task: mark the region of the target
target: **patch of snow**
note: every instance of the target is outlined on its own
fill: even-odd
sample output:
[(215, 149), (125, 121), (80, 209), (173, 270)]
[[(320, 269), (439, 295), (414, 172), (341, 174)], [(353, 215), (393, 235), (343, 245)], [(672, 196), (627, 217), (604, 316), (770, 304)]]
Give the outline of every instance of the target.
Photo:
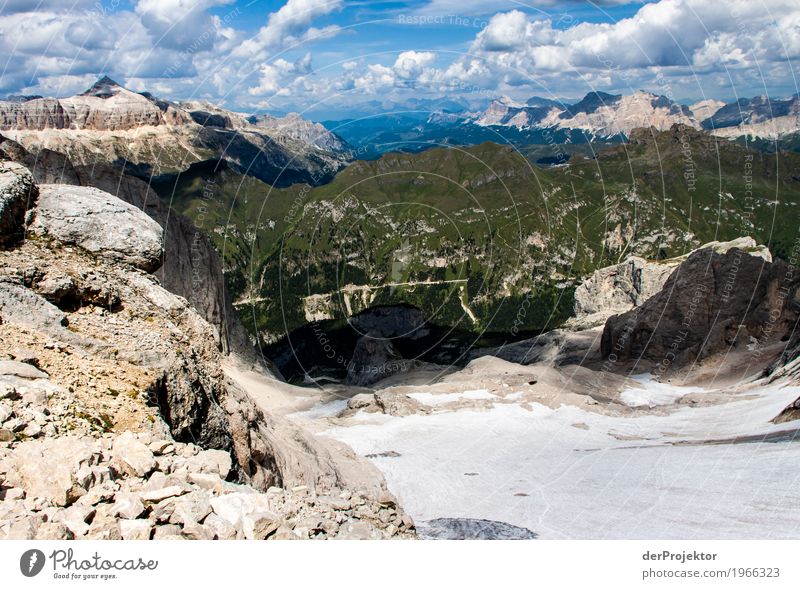
[(621, 393), (620, 400), (625, 404), (631, 407), (653, 407), (673, 404), (686, 395), (692, 393), (702, 393), (704, 389), (697, 387), (682, 387), (656, 381), (652, 374), (641, 374), (630, 377), (640, 383), (641, 387), (627, 389)]
[(485, 389), (476, 389), (453, 393), (446, 393), (436, 394), (428, 392), (421, 392), (409, 393), (407, 396), (427, 406), (439, 406), (464, 399), (471, 400), (486, 400), (495, 399), (498, 397)]
[(319, 404), (314, 406), (309, 409), (290, 414), (290, 417), (306, 419), (315, 419), (327, 417), (332, 417), (337, 415), (347, 407), (348, 399), (337, 399), (329, 402)]

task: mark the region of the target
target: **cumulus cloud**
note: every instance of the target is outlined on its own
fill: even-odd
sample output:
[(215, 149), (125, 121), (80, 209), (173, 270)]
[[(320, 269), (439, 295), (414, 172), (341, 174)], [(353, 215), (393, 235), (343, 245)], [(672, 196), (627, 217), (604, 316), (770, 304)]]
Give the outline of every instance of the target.
[(206, 49), (213, 46), (216, 36), (217, 23), (206, 11), (211, 8), (232, 4), (235, 0), (137, 0), (134, 10), (156, 45), (181, 50), (191, 47), (198, 49)]
[(265, 57), (276, 47), (315, 38), (325, 38), (337, 33), (340, 28), (334, 24), (320, 29), (309, 26), (315, 19), (339, 10), (344, 6), (343, 0), (290, 0), (277, 11), (269, 16), (267, 24), (260, 29), (252, 38), (245, 41), (233, 52), (233, 56), (254, 59), (260, 59)]

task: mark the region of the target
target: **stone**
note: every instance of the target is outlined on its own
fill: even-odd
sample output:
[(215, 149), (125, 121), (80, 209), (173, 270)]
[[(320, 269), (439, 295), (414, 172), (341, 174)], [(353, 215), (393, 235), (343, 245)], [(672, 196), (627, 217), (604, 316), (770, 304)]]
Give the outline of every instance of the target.
[(0, 383), (0, 400), (7, 400), (11, 401), (20, 399), (21, 396), (13, 385), (6, 383)]
[(410, 397), (404, 394), (391, 391), (380, 391), (375, 393), (376, 404), (384, 414), (400, 417), (411, 415), (430, 413), (430, 408)]
[(96, 255), (131, 265), (149, 272), (155, 270), (161, 265), (162, 251), (162, 228), (141, 210), (108, 193), (91, 187), (59, 185), (40, 185), (39, 198), (30, 230), (35, 235), (53, 239), (63, 244), (77, 246)]
[(155, 532), (153, 538), (155, 540), (182, 540), (186, 539), (182, 535), (180, 526), (172, 524), (160, 525), (155, 527)]
[(237, 538), (237, 529), (227, 521), (215, 513), (210, 513), (202, 524), (213, 532), (215, 539), (224, 540), (232, 540)]
[(106, 513), (98, 513), (92, 521), (87, 532), (86, 537), (93, 540), (121, 540), (122, 538), (119, 520), (112, 516)]
[(243, 526), (243, 517), (249, 514), (259, 512), (270, 512), (272, 507), (269, 500), (266, 495), (238, 492), (211, 498), (210, 501), (213, 511), (236, 528), (239, 529)]
[(174, 450), (174, 445), (171, 441), (167, 440), (158, 440), (150, 443), (148, 447), (155, 456), (159, 456), (172, 453)]
[(22, 400), (24, 405), (29, 406), (37, 406), (42, 407), (47, 405), (48, 401), (48, 395), (46, 390), (35, 388), (30, 388), (22, 394)]
[(119, 522), (121, 536), (123, 540), (149, 540), (152, 532), (152, 525), (149, 520), (141, 519), (124, 519)]
[(6, 428), (0, 428), (0, 442), (13, 442), (16, 438), (15, 434), (10, 430)]
[(184, 487), (177, 485), (170, 485), (170, 486), (159, 488), (144, 492), (140, 495), (140, 499), (146, 503), (158, 503), (163, 501), (166, 499), (182, 495), (188, 491)]
[(8, 488), (0, 491), (0, 500), (7, 501), (14, 501), (21, 500), (25, 498), (25, 493), (23, 489), (19, 488)]
[(23, 436), (26, 438), (36, 438), (40, 435), (42, 430), (40, 426), (34, 422), (30, 422), (22, 431)]
[(387, 506), (396, 506), (397, 502), (396, 498), (390, 492), (383, 490), (379, 495), (377, 501), (380, 505)]
[(370, 523), (363, 521), (354, 520), (345, 523), (340, 527), (339, 531), (335, 537), (338, 540), (361, 540), (380, 539), (380, 533)]
[(171, 497), (151, 506), (151, 519), (152, 519), (159, 523), (168, 523), (174, 512), (175, 506), (175, 499)]
[(277, 530), (281, 523), (281, 517), (272, 512), (265, 511), (263, 512), (253, 512), (244, 515), (242, 521), (243, 532), (246, 539), (259, 540), (264, 540)]
[(89, 489), (88, 492), (79, 498), (75, 503), (84, 506), (93, 506), (99, 503), (106, 502), (112, 499), (115, 495), (115, 491), (109, 483), (103, 483), (105, 484), (96, 485)]
[(181, 524), (185, 527), (190, 524), (200, 524), (212, 511), (207, 491), (193, 491), (175, 500), (173, 513), (170, 519), (170, 523), (177, 523)]
[(39, 526), (36, 532), (35, 537), (36, 540), (71, 540), (75, 538), (75, 536), (71, 530), (62, 523), (46, 522)]
[(352, 505), (350, 499), (339, 497), (320, 497), (319, 499), (322, 504), (328, 505), (332, 509), (336, 511), (346, 511), (351, 509)]
[(10, 406), (0, 403), (0, 424), (7, 420), (13, 416), (13, 412)]
[(92, 442), (78, 438), (64, 437), (65, 438), (46, 439), (21, 443), (14, 452), (14, 459), (17, 471), (27, 495), (45, 499), (54, 505), (61, 506), (69, 505), (86, 492), (77, 483), (75, 476), (83, 465), (94, 465), (99, 461), (100, 453)]
[(134, 476), (141, 477), (145, 477), (156, 468), (156, 461), (152, 452), (147, 446), (137, 439), (135, 435), (131, 432), (125, 432), (114, 440), (112, 448), (113, 460), (114, 464), (120, 466), (122, 471)]
[(30, 515), (24, 515), (11, 523), (6, 539), (13, 540), (32, 540), (36, 538), (36, 533), (42, 522), (38, 516)]
[(47, 333), (64, 333), (67, 322), (65, 314), (54, 305), (39, 295), (19, 284), (4, 281), (0, 280), (0, 319), (4, 323), (16, 324), (35, 328)]
[(215, 540), (215, 532), (210, 528), (202, 524), (194, 523), (190, 523), (183, 527), (181, 534), (184, 538), (192, 540)]
[(358, 393), (348, 400), (347, 407), (352, 410), (364, 409), (375, 406), (375, 398), (373, 394), (369, 393)]
[(83, 506), (75, 504), (66, 509), (61, 512), (59, 519), (76, 537), (81, 537), (87, 534), (89, 530), (89, 524), (92, 520), (96, 512), (94, 508), (90, 506)]
[(211, 491), (216, 494), (221, 494), (223, 487), (223, 482), (218, 475), (199, 473), (189, 473), (187, 476), (187, 480), (192, 484), (204, 489)]
[(281, 525), (277, 530), (271, 537), (271, 539), (278, 540), (296, 540), (300, 539), (293, 529), (285, 525)]
[(0, 360), (0, 375), (7, 375), (27, 379), (44, 379), (49, 378), (48, 374), (27, 363), (21, 362), (14, 360)]
[(141, 516), (145, 512), (145, 507), (139, 496), (134, 493), (117, 493), (113, 504), (111, 508), (111, 513), (118, 517), (126, 519), (135, 519)]
[(189, 472), (198, 473), (208, 473), (215, 474), (224, 479), (228, 476), (232, 466), (232, 461), (229, 453), (219, 450), (204, 450), (186, 460)]

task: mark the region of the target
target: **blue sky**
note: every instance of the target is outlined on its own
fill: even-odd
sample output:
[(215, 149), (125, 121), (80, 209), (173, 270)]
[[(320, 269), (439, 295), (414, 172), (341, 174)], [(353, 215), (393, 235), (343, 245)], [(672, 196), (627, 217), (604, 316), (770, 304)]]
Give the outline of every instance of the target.
[(598, 2), (436, 0), (393, 2), (325, 0), (0, 0), (0, 55), (6, 56), (0, 80), (0, 93), (30, 93), (63, 96), (82, 90), (101, 74), (110, 75), (134, 90), (147, 90), (167, 98), (206, 100), (249, 111), (308, 111), (317, 118), (361, 101), (399, 102), (415, 98), (459, 97), (468, 103), (504, 95), (520, 101), (534, 95), (570, 100), (598, 90), (622, 93), (645, 89), (684, 102), (711, 98), (728, 99), (763, 94), (782, 97), (798, 92), (794, 64), (800, 53), (800, 4), (795, 0), (728, 0), (722, 3), (703, 0), (655, 0), (647, 3), (606, 0)]

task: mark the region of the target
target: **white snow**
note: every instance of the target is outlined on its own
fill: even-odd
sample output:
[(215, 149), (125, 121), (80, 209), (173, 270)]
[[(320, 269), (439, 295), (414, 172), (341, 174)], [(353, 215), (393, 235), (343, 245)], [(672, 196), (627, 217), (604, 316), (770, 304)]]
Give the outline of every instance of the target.
[(471, 400), (488, 400), (497, 398), (497, 396), (484, 389), (476, 389), (453, 393), (444, 393), (436, 394), (428, 392), (419, 392), (409, 393), (407, 396), (427, 406), (438, 406), (464, 399)]
[(373, 459), (404, 507), (418, 522), (441, 517), (485, 518), (528, 528), (544, 538), (709, 538), (797, 538), (800, 534), (800, 474), (795, 466), (800, 462), (800, 443), (768, 442), (699, 445), (700, 441), (795, 430), (797, 423), (773, 424), (769, 421), (800, 394), (800, 386), (755, 388), (758, 397), (698, 408), (682, 407), (665, 416), (614, 417), (588, 412), (570, 405), (552, 409), (534, 403), (532, 412), (513, 404), (498, 404), (488, 411), (462, 410), (396, 418), (365, 413), (360, 422), (330, 429), (326, 433), (349, 444), (361, 455), (395, 450), (401, 456)]
[(642, 383), (642, 387), (630, 388), (622, 392), (620, 396), (620, 400), (627, 405), (631, 407), (652, 407), (672, 404), (678, 401), (682, 397), (691, 393), (702, 393), (704, 389), (697, 387), (681, 387), (656, 381), (651, 374), (641, 374), (631, 377), (632, 379)]
[(309, 409), (290, 414), (290, 417), (309, 419), (314, 419), (326, 417), (331, 417), (337, 415), (347, 407), (348, 399), (338, 399), (313, 406)]

